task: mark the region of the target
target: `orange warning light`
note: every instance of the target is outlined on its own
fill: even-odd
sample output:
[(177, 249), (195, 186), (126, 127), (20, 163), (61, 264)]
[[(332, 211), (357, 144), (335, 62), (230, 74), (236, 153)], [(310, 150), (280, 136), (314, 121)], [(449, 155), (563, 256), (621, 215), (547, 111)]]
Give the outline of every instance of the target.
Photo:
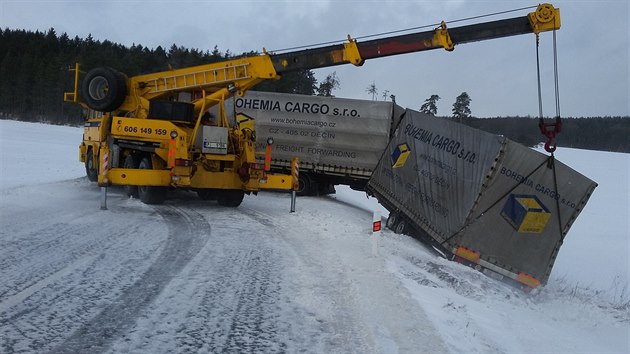
[(460, 247), (456, 250), (455, 254), (458, 256), (475, 263), (478, 263), (480, 258), (480, 254), (464, 247)]
[(540, 286), (540, 281), (532, 276), (528, 274), (522, 272), (520, 273), (519, 273), (516, 280), (523, 284), (524, 284), (533, 288)]

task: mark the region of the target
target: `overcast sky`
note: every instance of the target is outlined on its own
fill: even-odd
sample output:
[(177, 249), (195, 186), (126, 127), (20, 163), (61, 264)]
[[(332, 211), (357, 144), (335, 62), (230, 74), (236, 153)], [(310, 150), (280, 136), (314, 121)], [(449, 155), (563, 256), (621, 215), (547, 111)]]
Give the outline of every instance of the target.
[[(222, 51), (237, 53), (265, 48), (271, 50), (313, 44), (346, 38), (348, 34), (355, 37), (425, 25), (536, 5), (536, 1), (461, 0), (439, 1), (321, 1), (97, 0), (0, 0), (0, 28), (46, 31), (53, 26), (58, 34), (65, 32), (71, 37), (92, 35), (96, 40), (108, 40), (126, 45), (139, 44), (152, 48), (161, 46), (167, 49), (173, 44), (210, 51), (216, 46)], [(455, 98), (464, 90), (471, 98), (472, 116), (485, 117), (512, 115), (538, 116), (535, 37), (531, 34), (460, 45), (452, 52), (438, 50), (370, 60), (359, 68), (348, 65), (315, 70), (319, 81), (335, 70), (342, 86), (334, 94), (339, 97), (363, 99), (372, 99), (366, 90), (374, 81), (382, 101), (382, 92), (388, 90), (401, 106), (417, 109), (432, 94), (439, 94), (438, 115), (450, 115)], [(557, 33), (561, 116), (629, 116), (630, 18), (629, 0), (551, 1), (561, 11), (562, 27)], [(552, 33), (541, 34), (541, 56), (544, 115), (555, 115), (552, 44)], [(525, 16), (528, 10), (524, 10), (498, 18)], [(496, 18), (477, 19), (470, 23), (490, 21)], [(455, 27), (468, 23), (457, 23), (450, 26)]]

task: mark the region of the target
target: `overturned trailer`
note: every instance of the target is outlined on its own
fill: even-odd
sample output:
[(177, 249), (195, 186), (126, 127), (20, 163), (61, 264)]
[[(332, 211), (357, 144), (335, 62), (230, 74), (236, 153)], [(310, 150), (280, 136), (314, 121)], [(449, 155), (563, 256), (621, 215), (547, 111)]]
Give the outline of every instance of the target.
[(404, 115), (367, 185), (368, 193), (375, 196), (390, 212), (386, 226), (400, 233), (407, 233), (427, 241), (450, 258), (472, 266), (488, 275), (529, 288), (546, 284), (559, 250), (569, 229), (585, 205), (597, 184), (554, 158), (521, 145), (506, 138), (488, 133), (460, 124), (407, 109)]
[[(389, 141), (391, 133), (398, 123), (405, 109), (392, 102), (350, 99), (279, 93), (249, 91), (246, 95), (235, 99), (235, 113), (239, 122), (253, 121), (258, 135), (265, 138), (270, 137), (274, 139), (272, 159), (270, 165), (272, 172), (288, 173), (291, 169), (291, 162), (294, 157), (300, 158), (299, 186), (298, 195), (304, 195), (330, 192), (333, 185), (344, 184), (358, 190), (363, 190)], [(260, 139), (258, 149), (264, 149), (264, 139)]]

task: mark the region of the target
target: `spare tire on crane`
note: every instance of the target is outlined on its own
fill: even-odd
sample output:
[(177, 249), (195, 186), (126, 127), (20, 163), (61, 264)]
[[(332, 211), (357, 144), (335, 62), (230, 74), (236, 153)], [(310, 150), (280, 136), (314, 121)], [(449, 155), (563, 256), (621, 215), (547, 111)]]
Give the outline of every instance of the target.
[(81, 89), (80, 93), (83, 100), (90, 108), (97, 111), (108, 112), (115, 110), (122, 104), (127, 94), (126, 78), (123, 75), (114, 69), (107, 67), (98, 67), (89, 71), (84, 78), (81, 84)]

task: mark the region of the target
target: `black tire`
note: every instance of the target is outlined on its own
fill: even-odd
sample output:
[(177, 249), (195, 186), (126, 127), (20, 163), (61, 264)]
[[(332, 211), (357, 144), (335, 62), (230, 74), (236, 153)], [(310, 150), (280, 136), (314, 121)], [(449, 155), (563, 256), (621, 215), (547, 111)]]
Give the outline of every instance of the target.
[(398, 216), (397, 214), (392, 212), (393, 213), (390, 213), (386, 222), (386, 227), (390, 229), (391, 230), (395, 230), (395, 227), (398, 221)]
[[(137, 154), (129, 153), (125, 159), (123, 167), (127, 169), (138, 169), (140, 162), (140, 158)], [(135, 198), (139, 198), (138, 187), (131, 185), (125, 185), (124, 188), (126, 195)]]
[(197, 116), (194, 113), (194, 105), (186, 102), (166, 101), (153, 100), (149, 104), (149, 118), (154, 119), (167, 120), (177, 122), (192, 124), (196, 123)]
[(85, 163), (86, 174), (88, 178), (88, 180), (92, 182), (96, 182), (98, 179), (98, 163), (95, 163), (94, 158), (94, 156), (92, 148), (89, 148), (87, 152)]
[(321, 196), (325, 195), (336, 194), (336, 190), (333, 184), (329, 183), (318, 183), (317, 186), (318, 194)]
[(217, 200), (219, 205), (227, 207), (237, 207), (241, 204), (244, 197), (244, 192), (241, 190), (222, 190), (218, 192)]
[[(138, 186), (138, 194), (141, 201), (146, 204), (159, 204), (163, 203), (166, 198), (166, 187), (150, 186)], [(152, 169), (152, 164), (150, 156), (144, 156), (140, 161), (139, 165), (139, 169)]]
[(88, 107), (97, 111), (109, 112), (118, 108), (123, 102), (127, 94), (127, 89), (124, 76), (112, 68), (104, 67), (98, 67), (88, 72), (82, 82), (81, 87), (81, 97)]
[(407, 222), (404, 218), (400, 218), (402, 219), (396, 224), (394, 231), (397, 234), (402, 234), (406, 232), (407, 230)]
[(365, 182), (363, 183), (354, 183), (350, 184), (350, 188), (353, 190), (359, 191), (363, 192), (366, 191), (366, 184)]
[(312, 189), (313, 183), (311, 179), (308, 175), (304, 173), (300, 173), (298, 177), (298, 188), (296, 192), (297, 196), (304, 196), (311, 195), (312, 193)]
[(198, 188), (197, 193), (200, 199), (205, 200), (217, 200), (217, 197), (220, 191), (219, 191), (215, 189), (208, 188), (210, 189), (199, 189)]

